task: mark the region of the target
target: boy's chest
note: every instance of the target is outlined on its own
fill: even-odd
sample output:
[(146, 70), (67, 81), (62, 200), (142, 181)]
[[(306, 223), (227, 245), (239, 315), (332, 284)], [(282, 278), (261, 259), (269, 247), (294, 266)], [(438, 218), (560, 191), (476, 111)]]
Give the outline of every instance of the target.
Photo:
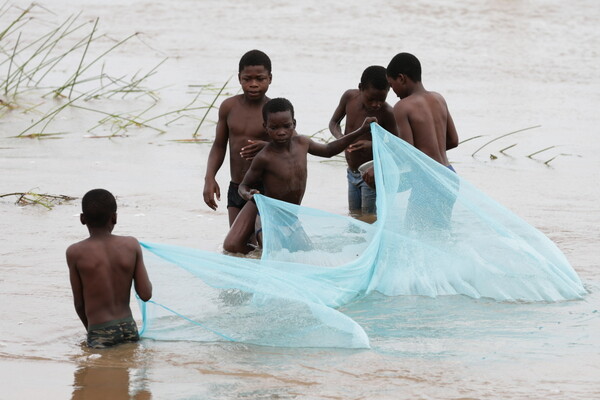
[(379, 121), (383, 114), (379, 111), (367, 111), (364, 107), (363, 103), (357, 98), (347, 104), (346, 110), (346, 120), (345, 133), (349, 133), (354, 131), (361, 127), (366, 117), (376, 117)]
[(280, 154), (276, 154), (270, 155), (269, 170), (270, 175), (282, 181), (305, 179), (307, 174), (307, 151), (301, 152), (288, 152)]
[(248, 110), (241, 108), (235, 108), (229, 115), (227, 119), (227, 123), (230, 137), (240, 137), (247, 138), (266, 139), (266, 133), (263, 124), (262, 114), (256, 112), (252, 112), (252, 110)]

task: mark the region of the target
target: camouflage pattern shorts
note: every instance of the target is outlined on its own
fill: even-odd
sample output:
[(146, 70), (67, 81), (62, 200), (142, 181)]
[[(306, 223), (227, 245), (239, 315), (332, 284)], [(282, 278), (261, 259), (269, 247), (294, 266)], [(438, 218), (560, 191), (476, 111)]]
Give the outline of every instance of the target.
[(127, 342), (136, 342), (139, 340), (139, 336), (136, 324), (132, 316), (117, 320), (106, 322), (101, 324), (91, 325), (88, 330), (87, 339), (87, 345), (92, 348), (104, 348)]

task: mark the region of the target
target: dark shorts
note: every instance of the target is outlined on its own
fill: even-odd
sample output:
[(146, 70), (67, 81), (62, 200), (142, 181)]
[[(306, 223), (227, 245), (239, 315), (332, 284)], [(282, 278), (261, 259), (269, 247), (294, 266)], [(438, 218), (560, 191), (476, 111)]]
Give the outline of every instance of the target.
[(136, 323), (131, 315), (129, 317), (117, 320), (109, 321), (101, 324), (91, 325), (88, 330), (87, 339), (87, 345), (92, 348), (103, 348), (113, 346), (117, 344), (129, 342), (136, 342), (139, 340), (139, 336)]
[[(227, 207), (234, 207), (240, 209), (246, 204), (246, 200), (241, 197), (238, 192), (239, 184), (232, 182), (230, 182), (227, 195)], [(257, 188), (262, 194), (263, 191), (262, 186)]]

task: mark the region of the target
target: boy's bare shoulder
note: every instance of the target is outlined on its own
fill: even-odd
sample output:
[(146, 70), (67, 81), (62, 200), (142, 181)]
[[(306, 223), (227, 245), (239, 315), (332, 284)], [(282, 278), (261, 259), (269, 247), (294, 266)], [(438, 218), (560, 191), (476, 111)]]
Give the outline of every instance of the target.
[(360, 90), (358, 89), (349, 89), (345, 91), (342, 96), (342, 101), (347, 101), (345, 102), (351, 101), (355, 99), (357, 99), (360, 94)]
[(127, 236), (113, 235), (112, 237), (114, 241), (118, 243), (136, 248), (140, 246), (138, 239), (132, 236)]
[(224, 100), (221, 104), (219, 108), (220, 111), (224, 111), (228, 112), (230, 111), (236, 106), (240, 104), (242, 99), (243, 95), (239, 94), (241, 95), (236, 95), (228, 98)]
[(80, 253), (85, 250), (88, 245), (89, 238), (80, 241), (72, 244), (67, 248), (66, 252), (67, 258), (76, 256)]

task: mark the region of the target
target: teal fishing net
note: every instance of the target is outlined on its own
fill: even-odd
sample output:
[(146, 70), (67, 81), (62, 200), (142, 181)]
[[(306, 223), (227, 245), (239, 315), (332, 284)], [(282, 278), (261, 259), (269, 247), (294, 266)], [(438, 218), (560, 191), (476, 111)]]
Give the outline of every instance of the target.
[(263, 247), (261, 259), (242, 258), (166, 244), (142, 243), (150, 276), (154, 283), (153, 300), (141, 304), (144, 322), (141, 336), (161, 340), (232, 341), (272, 346), (369, 348), (369, 339), (363, 328), (338, 309), (375, 291), (387, 296), (415, 295), (420, 296), (464, 295), (474, 298), (484, 297), (502, 301), (557, 301), (581, 298), (586, 293), (581, 281), (560, 250), (544, 235), (511, 212), (479, 191), (459, 176), (377, 125), (372, 123), (374, 166), (377, 189), (377, 223), (368, 224), (352, 218), (283, 202), (259, 195), (255, 196), (263, 228)]

